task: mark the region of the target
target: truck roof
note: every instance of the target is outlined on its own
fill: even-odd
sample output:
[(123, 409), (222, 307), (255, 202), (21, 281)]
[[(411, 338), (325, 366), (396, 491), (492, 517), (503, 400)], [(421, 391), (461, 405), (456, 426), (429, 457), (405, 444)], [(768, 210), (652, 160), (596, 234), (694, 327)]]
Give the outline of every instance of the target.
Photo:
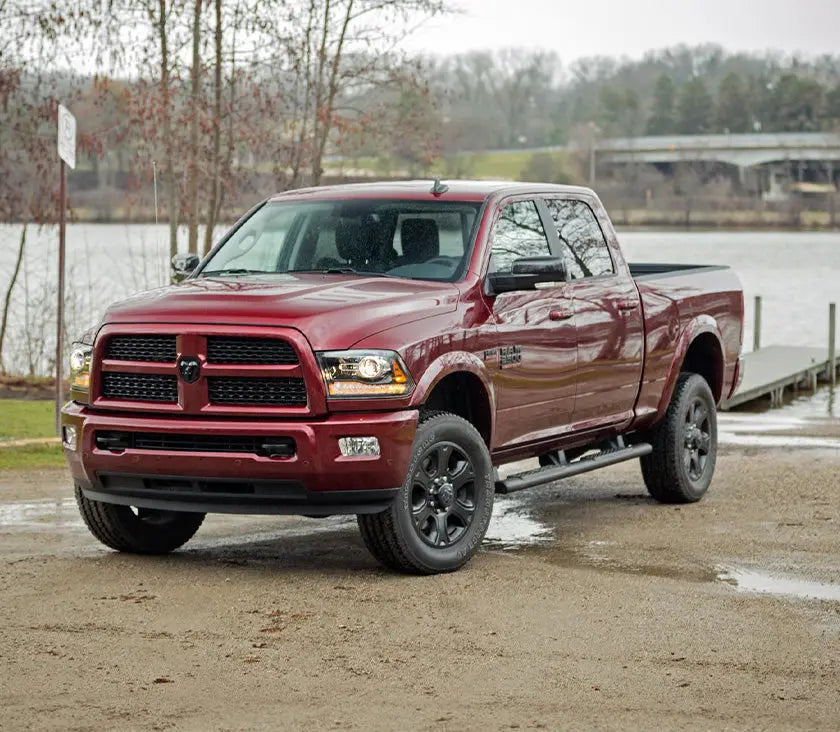
[(539, 183), (481, 180), (444, 180), (440, 182), (449, 188), (445, 193), (436, 196), (431, 192), (435, 180), (429, 179), (403, 181), (389, 181), (335, 185), (297, 189), (276, 194), (269, 199), (273, 202), (294, 199), (324, 200), (350, 198), (391, 198), (400, 197), (418, 199), (431, 199), (481, 202), (491, 195), (512, 195), (534, 193), (549, 193), (570, 194), (591, 193), (590, 189), (582, 187)]

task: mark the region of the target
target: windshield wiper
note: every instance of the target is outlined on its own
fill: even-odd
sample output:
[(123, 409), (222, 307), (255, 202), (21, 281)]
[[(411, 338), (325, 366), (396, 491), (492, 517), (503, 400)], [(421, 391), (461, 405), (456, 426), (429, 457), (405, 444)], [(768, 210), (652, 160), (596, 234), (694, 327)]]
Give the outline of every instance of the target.
[(330, 267), (321, 269), (302, 269), (288, 270), (289, 273), (303, 273), (326, 274), (349, 274), (362, 276), (379, 277), (397, 277), (383, 272), (378, 272), (358, 270), (351, 267)]
[(206, 271), (202, 271), (200, 274), (201, 277), (210, 276), (223, 276), (232, 275), (255, 274), (272, 274), (272, 272), (240, 268), (231, 268), (229, 269), (225, 269)]

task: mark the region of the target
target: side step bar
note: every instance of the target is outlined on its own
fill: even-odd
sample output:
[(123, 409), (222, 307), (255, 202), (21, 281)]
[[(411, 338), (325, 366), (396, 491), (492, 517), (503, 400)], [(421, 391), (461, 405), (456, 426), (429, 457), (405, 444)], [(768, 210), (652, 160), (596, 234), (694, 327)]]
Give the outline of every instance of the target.
[(592, 456), (584, 457), (569, 463), (547, 466), (531, 472), (509, 477), (504, 480), (497, 481), (495, 489), (497, 493), (507, 494), (598, 469), (629, 460), (647, 455), (652, 452), (652, 446), (647, 443), (639, 443), (628, 447), (606, 450)]

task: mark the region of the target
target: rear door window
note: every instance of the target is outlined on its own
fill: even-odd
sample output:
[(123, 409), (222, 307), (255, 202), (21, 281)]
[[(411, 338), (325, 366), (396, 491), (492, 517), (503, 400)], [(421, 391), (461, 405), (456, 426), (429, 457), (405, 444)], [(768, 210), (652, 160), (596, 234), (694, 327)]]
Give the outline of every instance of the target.
[(612, 274), (614, 270), (609, 248), (602, 231), (592, 210), (586, 202), (572, 199), (546, 199), (546, 204), (554, 222), (567, 268), (572, 279), (580, 279), (588, 277), (599, 277)]

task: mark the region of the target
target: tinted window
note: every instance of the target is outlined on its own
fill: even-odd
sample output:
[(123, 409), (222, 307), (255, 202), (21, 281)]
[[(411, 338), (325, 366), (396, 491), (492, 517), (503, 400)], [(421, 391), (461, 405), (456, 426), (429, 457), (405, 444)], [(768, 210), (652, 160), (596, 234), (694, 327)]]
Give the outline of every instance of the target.
[(550, 256), (551, 253), (538, 211), (533, 201), (521, 201), (505, 205), (492, 233), (490, 268), (490, 272), (510, 272), (514, 260), (525, 257), (542, 256)]
[(466, 269), (472, 245), (472, 229), (481, 204), (455, 201), (375, 200), (360, 199), (312, 202), (300, 201), (269, 203), (258, 210), (237, 229), (200, 272), (198, 276), (235, 276), (248, 273), (279, 274), (296, 271), (352, 270), (359, 274), (380, 274), (427, 280), (456, 281)]
[(610, 274), (614, 271), (608, 247), (600, 227), (590, 207), (584, 202), (575, 200), (549, 199), (546, 203), (555, 224), (562, 249), (572, 280), (587, 277), (594, 277)]

